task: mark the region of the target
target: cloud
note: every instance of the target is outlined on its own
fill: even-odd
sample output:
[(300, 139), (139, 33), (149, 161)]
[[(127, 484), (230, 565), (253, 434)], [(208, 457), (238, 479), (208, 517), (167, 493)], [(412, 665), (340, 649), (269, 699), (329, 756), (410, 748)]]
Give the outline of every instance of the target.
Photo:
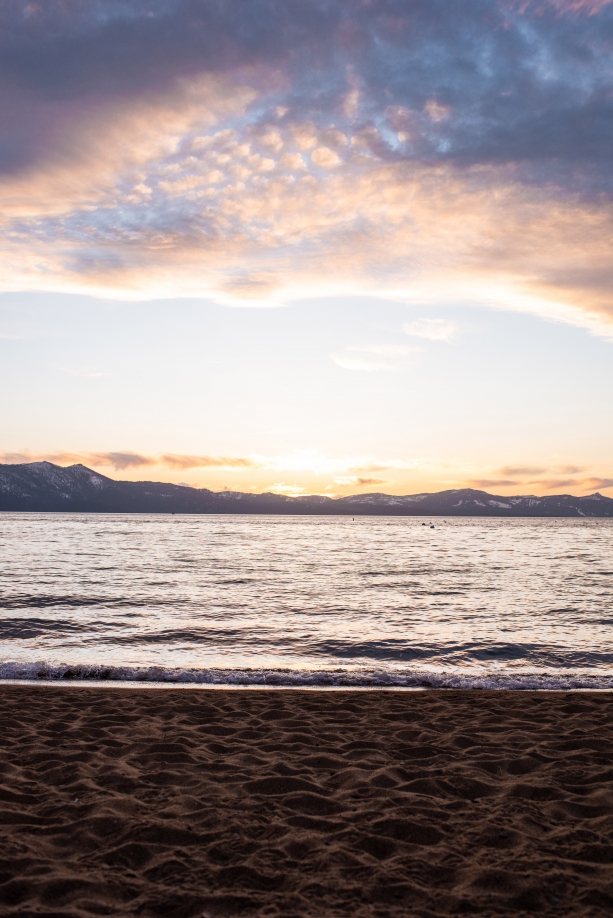
[(298, 496), (307, 490), (303, 486), (295, 485), (289, 485), (284, 482), (280, 482), (272, 485), (266, 489), (265, 493), (271, 492), (274, 493), (287, 494), (291, 496)]
[(7, 452), (0, 455), (0, 461), (4, 464), (18, 464), (30, 462), (38, 460), (25, 453), (19, 452)]
[(502, 476), (522, 477), (527, 476), (541, 475), (546, 473), (547, 469), (535, 467), (518, 467), (506, 466), (499, 470)]
[[(602, 38), (612, 23), (610, 7), (597, 0), (498, 3), (473, 0), (450, 9), (439, 2), (398, 5), (379, 0), (357, 6), (350, 0), (309, 0), (288, 5), (281, 0), (235, 0), (220, 5), (158, 0), (153, 7), (145, 0), (133, 0), (113, 6), (76, 0), (68, 7), (60, 0), (47, 0), (39, 14), (23, 15), (31, 5), (16, 2), (4, 8), (5, 26), (1, 46), (6, 108), (11, 115), (0, 162), (8, 174), (45, 156), (58, 145), (67, 126), (81, 119), (84, 111), (110, 101), (120, 105), (173, 92), (176, 86), (207, 74), (226, 76), (239, 73), (262, 89), (274, 85), (269, 111), (284, 118), (327, 128), (334, 113), (358, 120), (363, 128), (382, 121), (389, 106), (407, 111), (412, 129), (409, 150), (399, 151), (390, 136), (385, 142), (386, 153), (443, 161), (460, 158), (464, 163), (571, 156), (608, 157), (608, 99), (605, 93), (608, 46)], [(273, 151), (279, 146), (274, 127), (265, 122), (257, 127), (262, 144)], [(347, 68), (353, 72), (353, 86), (347, 81)], [(572, 130), (583, 119), (583, 131)]]
[(81, 454), (68, 452), (56, 452), (33, 457), (23, 457), (20, 462), (30, 462), (44, 460), (58, 465), (81, 464), (97, 467), (109, 466), (117, 470), (123, 470), (154, 465), (158, 464), (155, 458), (130, 452), (98, 452)]
[(583, 479), (582, 486), (585, 490), (603, 489), (601, 490), (608, 489), (613, 487), (613, 478), (596, 478)]
[(495, 487), (513, 487), (523, 483), (510, 479), (473, 479), (468, 482), (470, 487), (481, 489)]
[(581, 487), (581, 482), (575, 479), (538, 479), (540, 480), (524, 482), (528, 485), (535, 485), (544, 490), (558, 490), (570, 488), (576, 488)]
[(457, 330), (456, 323), (450, 320), (436, 319), (429, 319), (425, 318), (412, 321), (404, 324), (403, 329), (407, 335), (426, 339), (434, 341), (443, 341), (450, 342), (455, 335)]
[(321, 167), (326, 168), (332, 168), (338, 165), (341, 161), (337, 153), (326, 147), (318, 147), (312, 152), (311, 157), (312, 162)]
[(409, 463), (401, 459), (391, 459), (374, 462), (371, 457), (332, 457), (321, 454), (315, 450), (300, 450), (288, 455), (240, 457), (165, 453), (160, 455), (145, 455), (133, 452), (81, 452), (59, 451), (43, 453), (11, 452), (0, 454), (0, 462), (10, 464), (43, 461), (53, 462), (59, 465), (82, 464), (97, 467), (112, 467), (118, 469), (125, 469), (154, 466), (176, 470), (199, 469), (238, 471), (252, 469), (268, 471), (299, 473), (309, 473), (319, 476), (339, 474), (349, 475), (352, 481), (356, 481), (358, 476), (377, 472), (395, 470), (400, 471), (420, 465), (419, 460)]
[[(568, 489), (592, 492), (599, 489), (603, 490), (613, 486), (613, 478), (590, 477), (582, 479), (570, 478), (555, 478), (545, 479), (539, 478), (525, 481), (514, 478), (486, 479), (474, 479), (469, 482), (469, 487), (484, 488), (516, 488), (521, 486), (532, 487), (546, 491), (555, 491), (559, 492)], [(526, 469), (526, 474), (542, 474), (544, 470), (535, 470)], [(510, 470), (511, 472), (521, 470)]]
[(399, 372), (403, 367), (403, 359), (412, 353), (420, 352), (424, 349), (417, 347), (408, 347), (401, 345), (367, 345), (363, 346), (348, 346), (344, 352), (337, 352), (330, 355), (331, 359), (339, 366), (345, 369), (372, 372)]
[[(229, 0), (223, 3), (129, 0), (120, 4), (56, 0), (28, 3), (4, 4), (0, 51), (0, 259), (4, 289), (79, 291), (114, 297), (210, 296), (230, 305), (269, 306), (312, 295), (358, 292), (418, 302), (463, 301), (526, 311), (613, 336), (613, 77), (609, 64), (613, 6), (600, 0), (469, 0), (465, 3), (328, 0)], [(450, 340), (453, 329), (420, 322), (407, 333), (430, 340)], [(378, 361), (354, 354), (340, 358), (353, 369), (372, 369)]]
[(613, 478), (589, 477), (591, 478), (577, 479), (572, 478), (566, 479), (552, 479), (529, 482), (529, 484), (536, 484), (540, 487), (546, 490), (558, 490), (568, 488), (578, 489), (586, 491), (593, 491), (613, 487)]
[(138, 454), (126, 452), (110, 452), (108, 453), (99, 453), (91, 454), (87, 457), (90, 462), (95, 465), (109, 465), (118, 470), (148, 466), (156, 464), (155, 460), (151, 457), (143, 456)]
[(158, 464), (175, 469), (204, 468), (216, 468), (235, 469), (254, 468), (258, 466), (257, 462), (251, 459), (242, 457), (223, 457), (164, 454), (159, 459)]
[(387, 483), (387, 480), (383, 479), (367, 477), (349, 476), (334, 476), (334, 483), (342, 487), (363, 487), (383, 484)]
[[(594, 15), (613, 1), (611, 0), (545, 0), (545, 3), (563, 14), (574, 13), (585, 13), (588, 15)], [(518, 8), (527, 8), (529, 4), (522, 0), (516, 0), (509, 5), (514, 5)], [(532, 0), (531, 7), (536, 10), (542, 5)]]
[(148, 456), (130, 452), (90, 452), (86, 453), (58, 452), (35, 455), (15, 452), (0, 454), (0, 462), (11, 464), (45, 461), (60, 465), (82, 464), (98, 468), (107, 466), (119, 470), (156, 466), (164, 467), (172, 469), (209, 468), (240, 469), (257, 467), (258, 463), (253, 460), (241, 457), (223, 457), (170, 454), (159, 456)]
[(500, 475), (513, 477), (540, 476), (552, 471), (556, 472), (563, 475), (575, 475), (586, 470), (585, 468), (572, 465), (562, 465), (551, 469), (538, 467), (524, 466), (506, 466), (499, 469)]

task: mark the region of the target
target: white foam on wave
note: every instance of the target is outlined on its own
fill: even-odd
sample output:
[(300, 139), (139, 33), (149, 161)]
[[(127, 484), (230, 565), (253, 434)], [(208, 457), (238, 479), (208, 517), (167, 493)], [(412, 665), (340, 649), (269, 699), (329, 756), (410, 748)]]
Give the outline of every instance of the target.
[(613, 690), (613, 675), (581, 673), (504, 673), (419, 672), (414, 670), (352, 669), (321, 670), (259, 669), (178, 669), (159, 667), (145, 667), (53, 664), (42, 662), (25, 663), (7, 662), (0, 664), (0, 681), (83, 682), (112, 682), (158, 684), (227, 686), (365, 688), (425, 688), (525, 690), (574, 690), (578, 689)]

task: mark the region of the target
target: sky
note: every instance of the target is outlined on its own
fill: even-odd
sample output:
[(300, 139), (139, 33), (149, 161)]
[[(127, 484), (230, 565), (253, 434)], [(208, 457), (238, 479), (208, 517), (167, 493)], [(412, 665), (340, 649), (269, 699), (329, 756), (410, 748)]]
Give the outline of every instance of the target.
[(472, 486), (500, 494), (613, 493), (613, 4), (607, 0), (207, 0), (0, 0), (0, 462), (81, 462), (114, 478), (160, 480), (210, 488), (294, 494), (404, 493)]

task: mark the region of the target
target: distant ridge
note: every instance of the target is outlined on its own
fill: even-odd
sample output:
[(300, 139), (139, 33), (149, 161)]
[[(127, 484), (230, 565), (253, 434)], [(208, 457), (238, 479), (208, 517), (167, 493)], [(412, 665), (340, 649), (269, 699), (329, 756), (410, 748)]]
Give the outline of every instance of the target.
[(132, 513), (261, 514), (418, 516), (547, 517), (613, 517), (613, 500), (598, 493), (579, 498), (568, 495), (503, 497), (472, 489), (458, 489), (404, 496), (398, 496), (375, 493), (333, 499), (325, 496), (291, 497), (272, 493), (256, 494), (229, 491), (217, 492), (166, 483), (115, 481), (80, 464), (64, 467), (47, 462), (0, 465), (0, 511)]

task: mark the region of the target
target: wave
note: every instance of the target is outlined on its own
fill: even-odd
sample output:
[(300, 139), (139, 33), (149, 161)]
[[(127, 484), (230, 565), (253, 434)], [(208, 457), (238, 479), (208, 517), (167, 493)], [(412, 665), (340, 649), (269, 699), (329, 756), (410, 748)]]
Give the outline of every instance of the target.
[(0, 681), (76, 682), (183, 685), (226, 687), (349, 688), (474, 689), (505, 690), (613, 690), (613, 675), (582, 673), (499, 673), (423, 672), (404, 670), (362, 669), (307, 670), (247, 668), (243, 669), (195, 668), (184, 669), (154, 666), (149, 667), (53, 664), (42, 662), (21, 663), (17, 662), (0, 663)]

